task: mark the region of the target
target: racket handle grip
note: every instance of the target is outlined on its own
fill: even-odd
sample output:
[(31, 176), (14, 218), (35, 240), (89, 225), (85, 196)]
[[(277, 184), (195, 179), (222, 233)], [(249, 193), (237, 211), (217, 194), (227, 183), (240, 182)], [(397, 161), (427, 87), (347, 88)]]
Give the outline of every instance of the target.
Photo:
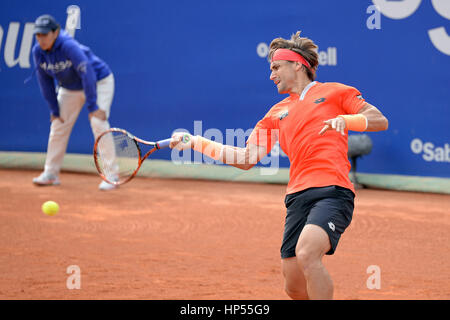
[(160, 149), (169, 147), (170, 143), (172, 139), (170, 137), (169, 139), (161, 140), (156, 143), (157, 149)]

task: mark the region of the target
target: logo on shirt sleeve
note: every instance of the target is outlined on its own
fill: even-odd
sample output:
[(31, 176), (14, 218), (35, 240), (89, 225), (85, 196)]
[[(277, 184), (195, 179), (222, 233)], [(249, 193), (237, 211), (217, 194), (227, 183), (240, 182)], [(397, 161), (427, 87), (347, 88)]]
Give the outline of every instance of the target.
[(325, 100), (326, 102), (326, 98), (320, 98), (318, 99), (317, 99), (313, 102), (317, 104), (324, 102)]
[(279, 116), (279, 120), (281, 120), (288, 116), (289, 112), (287, 111), (282, 112)]
[(77, 70), (81, 73), (86, 73), (87, 71), (87, 61), (83, 61), (78, 65)]

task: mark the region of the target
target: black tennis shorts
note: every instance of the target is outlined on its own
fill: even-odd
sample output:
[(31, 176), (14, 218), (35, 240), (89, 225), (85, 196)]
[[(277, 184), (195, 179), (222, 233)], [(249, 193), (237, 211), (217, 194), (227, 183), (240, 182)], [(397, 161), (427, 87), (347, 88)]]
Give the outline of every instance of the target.
[(343, 187), (333, 186), (311, 188), (294, 193), (286, 195), (285, 202), (287, 210), (283, 240), (281, 248), (281, 258), (288, 258), (296, 256), (295, 249), (301, 232), (306, 224), (313, 224), (322, 227), (327, 233), (329, 237), (331, 248), (326, 254), (331, 256), (335, 251), (341, 235), (350, 224), (352, 219), (354, 206), (354, 193), (349, 189)]

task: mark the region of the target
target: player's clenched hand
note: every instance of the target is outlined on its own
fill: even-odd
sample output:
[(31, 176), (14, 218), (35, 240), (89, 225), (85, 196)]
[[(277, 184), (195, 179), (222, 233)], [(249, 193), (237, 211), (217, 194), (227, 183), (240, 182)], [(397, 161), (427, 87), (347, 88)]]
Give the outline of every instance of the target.
[(175, 148), (179, 150), (184, 150), (192, 148), (192, 147), (195, 142), (196, 137), (189, 134), (190, 133), (182, 132), (176, 132), (171, 136), (170, 148)]
[(321, 131), (320, 130), (319, 135), (321, 135), (325, 133), (326, 131), (331, 129), (341, 133), (343, 135), (345, 135), (345, 129), (346, 125), (345, 121), (342, 117), (339, 117), (335, 118), (324, 121), (325, 124)]

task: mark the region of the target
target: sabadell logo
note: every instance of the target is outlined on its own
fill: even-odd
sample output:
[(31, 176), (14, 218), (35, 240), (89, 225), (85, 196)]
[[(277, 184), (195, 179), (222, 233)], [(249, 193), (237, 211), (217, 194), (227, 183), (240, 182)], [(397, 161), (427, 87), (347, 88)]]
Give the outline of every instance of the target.
[[(319, 65), (324, 66), (328, 65), (329, 66), (336, 66), (337, 64), (337, 48), (335, 47), (329, 47), (325, 50), (319, 50), (318, 53), (318, 59)], [(256, 51), (259, 57), (262, 58), (267, 58), (269, 53), (269, 46), (266, 42), (262, 42), (257, 45)]]
[(426, 161), (429, 162), (433, 161), (438, 162), (450, 162), (450, 146), (447, 142), (444, 146), (436, 146), (431, 142), (423, 142), (418, 138), (416, 138), (411, 141), (410, 147), (413, 153), (418, 154), (422, 154), (422, 158)]

